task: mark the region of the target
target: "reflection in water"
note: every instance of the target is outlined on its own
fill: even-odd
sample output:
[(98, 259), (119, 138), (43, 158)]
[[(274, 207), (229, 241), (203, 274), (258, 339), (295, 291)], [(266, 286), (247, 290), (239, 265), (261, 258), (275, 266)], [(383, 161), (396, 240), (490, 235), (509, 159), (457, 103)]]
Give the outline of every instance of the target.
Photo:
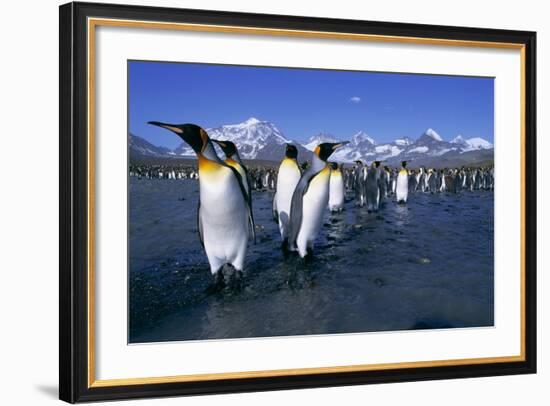
[(130, 182), (130, 255), (129, 283), (130, 307), (130, 342), (138, 342), (312, 334), (493, 325), (493, 193), (483, 191), (458, 194), (413, 194), (405, 206), (386, 200), (378, 213), (370, 213), (348, 201), (342, 213), (326, 213), (323, 229), (318, 239), (313, 260), (308, 264), (294, 255), (285, 256), (281, 250), (278, 228), (271, 218), (272, 193), (254, 192), (254, 214), (257, 225), (257, 245), (250, 245), (243, 277), (238, 288), (211, 292), (209, 288), (211, 280), (207, 261), (197, 236), (196, 221), (198, 182), (185, 180), (140, 180), (132, 178)]

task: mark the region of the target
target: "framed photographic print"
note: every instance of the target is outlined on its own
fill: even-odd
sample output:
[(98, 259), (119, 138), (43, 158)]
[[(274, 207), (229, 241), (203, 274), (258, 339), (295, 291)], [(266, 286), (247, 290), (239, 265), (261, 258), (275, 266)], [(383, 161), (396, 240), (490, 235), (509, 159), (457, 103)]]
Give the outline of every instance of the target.
[(68, 402), (299, 388), (528, 373), (536, 372), (536, 251), (535, 33), (531, 32), (69, 2), (60, 7), (60, 396)]

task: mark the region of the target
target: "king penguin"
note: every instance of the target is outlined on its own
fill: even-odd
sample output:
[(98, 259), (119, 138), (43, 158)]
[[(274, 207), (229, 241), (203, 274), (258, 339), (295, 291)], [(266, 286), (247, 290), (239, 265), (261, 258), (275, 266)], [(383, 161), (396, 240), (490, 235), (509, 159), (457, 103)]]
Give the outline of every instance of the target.
[(409, 175), (406, 167), (407, 163), (406, 161), (402, 161), (400, 170), (397, 177), (396, 193), (396, 197), (397, 203), (406, 203), (408, 196), (408, 179)]
[(249, 236), (254, 237), (254, 224), (247, 191), (246, 180), (235, 167), (229, 165), (221, 160), (216, 154), (213, 144), (205, 130), (194, 124), (167, 124), (151, 120), (150, 124), (170, 130), (191, 146), (198, 158), (199, 186), (199, 199), (197, 215), (197, 221), (199, 236), (206, 253), (212, 274), (216, 277), (218, 283), (223, 283), (223, 274), (221, 270), (227, 264), (231, 265), (239, 274), (243, 269)]
[(289, 248), (294, 251), (298, 251), (300, 257), (304, 258), (312, 255), (314, 242), (321, 227), (324, 213), (328, 204), (329, 196), (330, 169), (326, 161), (334, 151), (349, 142), (340, 142), (338, 143), (322, 143), (315, 148), (311, 163), (307, 170), (303, 173), (294, 192), (291, 204), (288, 240)]
[(380, 202), (380, 161), (374, 161), (368, 170), (366, 180), (366, 193), (367, 209), (370, 211), (378, 211)]
[(288, 243), (288, 226), (290, 215), (292, 197), (295, 189), (301, 177), (301, 171), (297, 159), (298, 151), (296, 146), (291, 144), (286, 144), (285, 156), (282, 161), (279, 167), (276, 184), (276, 191), (273, 200), (273, 215), (276, 222), (278, 222), (281, 236), (283, 243), (282, 247), (286, 250)]
[(353, 187), (355, 194), (355, 204), (361, 207), (363, 207), (365, 203), (365, 187), (363, 170), (364, 168), (362, 161), (358, 160), (354, 162), (356, 164), (353, 170)]
[(329, 192), (329, 198), (328, 207), (331, 212), (338, 212), (342, 211), (344, 206), (345, 194), (344, 181), (342, 171), (342, 167), (336, 163), (332, 162), (329, 164), (331, 169), (330, 173)]
[[(252, 184), (250, 174), (247, 168), (242, 161), (239, 154), (236, 145), (232, 141), (224, 140), (211, 140), (220, 146), (226, 157), (224, 161), (226, 164), (236, 169), (244, 181), (245, 190), (247, 195), (247, 203), (250, 208), (250, 214), (252, 217), (252, 224), (254, 224), (253, 218), (252, 199)], [(255, 233), (253, 233), (254, 244), (256, 242)]]
[(228, 165), (236, 169), (240, 174), (242, 179), (245, 180), (244, 186), (247, 194), (248, 200), (249, 205), (253, 204), (251, 195), (252, 191), (251, 182), (251, 178), (248, 170), (242, 161), (239, 154), (236, 146), (233, 142), (225, 140), (211, 140), (220, 146), (226, 157), (224, 162)]

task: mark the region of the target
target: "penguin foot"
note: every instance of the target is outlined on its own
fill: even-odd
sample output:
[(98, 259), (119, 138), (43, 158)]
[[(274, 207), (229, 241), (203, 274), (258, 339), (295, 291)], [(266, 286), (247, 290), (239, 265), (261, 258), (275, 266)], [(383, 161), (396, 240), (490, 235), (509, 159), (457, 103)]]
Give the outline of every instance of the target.
[(291, 252), (288, 242), (288, 240), (286, 237), (281, 244), (281, 250), (285, 259), (287, 259), (289, 256)]
[(244, 286), (244, 281), (243, 272), (240, 270), (235, 269), (232, 265), (233, 271), (230, 276), (229, 283), (227, 284), (227, 288), (234, 292), (239, 292), (243, 290)]
[(307, 248), (307, 250), (306, 254), (303, 258), (304, 264), (308, 265), (309, 263), (310, 265), (312, 261), (313, 263), (313, 249), (311, 248)]
[(212, 283), (206, 288), (205, 293), (209, 294), (213, 294), (221, 292), (225, 288), (226, 284), (225, 283), (225, 279), (223, 273), (223, 267), (222, 267), (213, 275), (214, 279)]
[(281, 250), (285, 251), (289, 251), (289, 249), (288, 238), (285, 238), (282, 242), (280, 248), (281, 246)]

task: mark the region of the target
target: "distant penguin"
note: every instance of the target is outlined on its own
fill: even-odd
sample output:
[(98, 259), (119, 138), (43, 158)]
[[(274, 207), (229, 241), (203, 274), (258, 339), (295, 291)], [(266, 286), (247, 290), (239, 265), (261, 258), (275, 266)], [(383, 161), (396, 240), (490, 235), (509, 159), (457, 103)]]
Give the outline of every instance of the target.
[(474, 185), (474, 190), (479, 190), (481, 187), (482, 178), (482, 174), (480, 168), (476, 168), (474, 174), (475, 172)]
[(263, 168), (262, 177), (262, 189), (268, 190), (269, 182), (270, 174), (269, 176), (269, 171), (267, 168)]
[(356, 164), (353, 171), (353, 186), (355, 197), (355, 204), (361, 207), (363, 207), (366, 202), (365, 199), (365, 193), (364, 170), (364, 166), (362, 161), (358, 160), (354, 163)]
[(396, 197), (397, 203), (407, 203), (409, 185), (408, 187), (409, 176), (408, 172), (406, 168), (407, 163), (406, 161), (402, 161), (400, 170), (397, 177), (396, 193)]
[(417, 180), (418, 182), (419, 188), (421, 192), (426, 192), (428, 188), (428, 175), (424, 166), (420, 167), (420, 168)]
[(286, 248), (288, 237), (288, 227), (292, 197), (295, 189), (301, 177), (301, 173), (297, 158), (298, 152), (297, 147), (291, 144), (286, 144), (285, 156), (279, 167), (276, 186), (276, 191), (273, 200), (273, 212), (274, 218), (278, 223), (281, 236), (283, 243), (283, 248)]
[(454, 169), (452, 173), (453, 173), (452, 184), (451, 192), (453, 193), (457, 193), (460, 191), (462, 182), (461, 175), (458, 169)]
[(461, 189), (469, 189), (468, 177), (468, 173), (466, 169), (463, 166), (461, 169)]
[(448, 191), (456, 193), (457, 192), (453, 190), (454, 188), (454, 179), (455, 175), (454, 170), (450, 169), (443, 173), (443, 178), (444, 178), (442, 187), (444, 186), (445, 190), (443, 191)]
[(409, 171), (409, 175), (408, 182), (409, 192), (413, 193), (414, 192), (417, 190), (418, 183), (417, 182), (417, 174), (413, 171)]
[(391, 188), (392, 194), (395, 194), (396, 190), (397, 178), (397, 174), (395, 170), (392, 170), (391, 175)]
[(440, 192), (445, 192), (447, 188), (445, 170), (440, 170), (436, 173), (438, 173), (437, 184), (437, 191)]
[(427, 189), (430, 193), (434, 193), (436, 191), (437, 187), (437, 174), (435, 170), (431, 168), (429, 170), (428, 168), (427, 179)]
[(366, 191), (367, 209), (370, 211), (378, 211), (380, 202), (380, 185), (379, 187), (380, 179), (380, 161), (374, 161), (371, 165), (367, 172), (366, 181)]
[(381, 172), (381, 194), (383, 198), (388, 198), (388, 197), (391, 192), (391, 174), (390, 170), (388, 166), (384, 166), (383, 170)]
[(297, 250), (301, 258), (312, 255), (314, 242), (322, 225), (323, 218), (329, 199), (330, 168), (328, 166), (326, 161), (336, 149), (348, 143), (349, 142), (341, 142), (339, 143), (322, 143), (315, 148), (311, 163), (307, 170), (303, 173), (299, 182), (293, 194), (291, 206), (289, 228), (289, 246), (291, 250)]
[(330, 173), (329, 192), (329, 198), (328, 207), (331, 212), (339, 212), (343, 210), (345, 197), (344, 181), (342, 172), (342, 168), (336, 163), (333, 162), (329, 164), (331, 169)]
[(223, 275), (221, 271), (226, 264), (230, 264), (238, 272), (242, 271), (246, 254), (249, 236), (254, 236), (254, 225), (252, 213), (246, 188), (246, 179), (240, 174), (238, 170), (224, 162), (217, 156), (213, 144), (205, 130), (194, 124), (167, 124), (151, 120), (150, 124), (167, 129), (175, 133), (188, 144), (192, 147), (198, 158), (199, 188), (199, 204), (197, 221), (199, 236), (207, 255), (212, 275), (216, 275), (218, 283), (223, 283)]

